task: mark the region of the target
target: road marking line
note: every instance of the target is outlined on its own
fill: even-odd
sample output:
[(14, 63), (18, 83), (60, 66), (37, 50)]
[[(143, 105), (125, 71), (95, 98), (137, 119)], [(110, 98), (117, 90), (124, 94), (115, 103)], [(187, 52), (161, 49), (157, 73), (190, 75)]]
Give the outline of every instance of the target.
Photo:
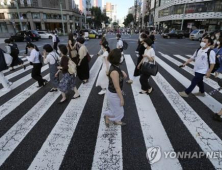
[(99, 127), (94, 155), (92, 166), (92, 170), (105, 169), (115, 169), (122, 170), (123, 168), (123, 162), (122, 157), (123, 159), (122, 152), (122, 141), (121, 126), (110, 125), (110, 127), (106, 128), (104, 120), (104, 116), (102, 113), (107, 109), (108, 109), (107, 97), (105, 94), (104, 98), (102, 110)]
[(101, 59), (98, 58), (90, 71), (90, 78), (88, 83), (80, 86), (79, 91), (79, 92), (81, 96), (79, 99), (75, 100), (71, 100), (69, 104), (56, 124), (44, 143), (42, 147), (39, 151), (29, 168), (29, 170), (33, 170), (33, 169), (37, 170), (48, 169), (48, 166), (49, 168), (54, 170), (59, 169), (69, 144), (74, 133), (80, 117), (87, 101), (90, 93), (92, 89), (94, 83), (96, 79), (102, 63)]
[[(139, 81), (139, 77), (135, 77), (133, 80), (133, 84), (131, 85), (136, 106), (142, 130), (145, 143), (147, 148), (154, 146), (160, 146), (163, 153), (165, 151), (170, 151), (174, 152), (173, 146), (172, 145), (162, 124), (157, 112), (156, 113), (156, 109), (153, 104), (152, 101), (148, 95), (140, 95), (139, 93), (141, 90), (141, 85)], [(165, 159), (163, 156), (158, 163), (151, 165), (152, 170), (158, 170), (163, 168), (167, 170), (177, 170), (181, 169), (182, 170), (182, 168), (178, 159)], [(133, 76), (134, 72), (135, 65), (130, 55), (129, 55), (125, 57), (125, 59), (129, 75), (131, 77)]]
[[(210, 152), (217, 152), (221, 150), (222, 142), (221, 140), (205, 122), (199, 116), (183, 98), (179, 96), (178, 92), (168, 83), (162, 75), (158, 73), (156, 77), (152, 77), (155, 82), (171, 105), (191, 134), (201, 148), (205, 153)], [(215, 169), (219, 169), (221, 168), (221, 164), (222, 158), (218, 159), (212, 158), (214, 159), (209, 159), (215, 168)], [(166, 68), (166, 71), (172, 72), (176, 72), (175, 71), (171, 69), (167, 70)]]
[(23, 69), (17, 70), (19, 71), (13, 72), (13, 73), (6, 76), (6, 80), (7, 78), (8, 80), (19, 75), (32, 69), (34, 67), (32, 66), (28, 66), (28, 68), (27, 66), (25, 70)]

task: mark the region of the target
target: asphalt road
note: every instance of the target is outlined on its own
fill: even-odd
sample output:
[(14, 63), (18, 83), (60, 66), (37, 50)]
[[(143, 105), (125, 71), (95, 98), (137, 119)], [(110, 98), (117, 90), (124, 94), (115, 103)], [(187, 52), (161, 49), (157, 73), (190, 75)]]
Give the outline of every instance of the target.
[[(106, 128), (103, 121), (102, 111), (107, 108), (106, 97), (97, 95), (101, 88), (95, 86), (97, 76), (102, 62), (95, 56), (100, 49), (99, 40), (88, 40), (86, 45), (92, 58), (90, 62), (90, 82), (83, 86), (80, 81), (76, 81), (82, 97), (76, 101), (71, 100), (73, 93), (68, 94), (69, 101), (59, 106), (60, 93), (48, 93), (51, 88), (50, 84), (40, 89), (36, 89), (36, 83), (30, 78), (31, 68), (24, 72), (20, 66), (13, 72), (4, 73), (13, 83), (13, 90), (5, 94), (0, 91), (0, 170), (50, 169), (77, 170), (99, 169), (104, 170), (147, 170), (151, 169), (160, 170), (177, 170), (181, 169), (190, 170), (212, 170), (221, 168), (221, 159), (209, 159), (205, 157), (197, 158), (164, 158), (164, 151), (198, 153), (210, 151), (222, 151), (222, 140), (221, 124), (212, 120), (211, 116), (222, 107), (221, 102), (221, 93), (216, 93), (212, 96), (207, 95), (204, 99), (192, 96), (186, 99), (179, 97), (177, 92), (185, 89), (189, 84), (193, 76), (192, 65), (182, 69), (177, 66), (189, 57), (199, 46), (199, 42), (186, 39), (164, 39), (158, 35), (155, 44), (156, 60), (159, 66), (159, 75), (150, 79), (150, 83), (155, 90), (151, 95), (139, 95), (140, 88), (139, 79), (132, 76), (137, 60), (136, 51), (138, 35), (123, 35), (122, 38), (129, 43), (128, 49), (124, 52), (126, 60), (120, 67), (135, 81), (132, 85), (124, 84), (125, 102), (124, 110), (125, 114), (123, 120), (127, 125), (123, 127), (111, 125), (110, 129)], [(149, 147), (160, 147), (163, 158), (150, 166), (146, 154)], [(213, 76), (205, 82), (206, 92), (208, 93), (217, 87), (216, 80)], [(111, 49), (116, 48), (116, 40), (114, 35), (106, 35)], [(35, 43), (41, 50), (43, 45), (51, 42), (51, 40), (41, 40)], [(24, 42), (18, 44), (22, 55), (25, 46)], [(42, 75), (46, 76), (48, 72), (47, 65), (42, 70)], [(60, 37), (61, 43), (67, 44), (67, 37)], [(0, 44), (0, 47), (4, 49), (4, 44)], [(159, 154), (158, 150), (152, 153)]]

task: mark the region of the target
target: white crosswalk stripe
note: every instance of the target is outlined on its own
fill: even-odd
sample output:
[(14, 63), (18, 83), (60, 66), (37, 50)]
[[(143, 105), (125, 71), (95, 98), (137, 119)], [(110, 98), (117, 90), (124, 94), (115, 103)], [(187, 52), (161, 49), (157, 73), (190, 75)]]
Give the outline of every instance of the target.
[[(175, 145), (166, 124), (162, 121), (166, 121), (159, 115), (159, 109), (169, 109), (167, 108), (155, 108), (155, 102), (154, 97), (166, 98), (167, 107), (173, 110), (178, 117), (178, 119), (192, 138), (189, 145), (199, 145), (201, 151), (206, 152), (214, 152), (221, 151), (222, 142), (221, 137), (210, 122), (204, 121), (197, 109), (190, 105), (189, 102), (181, 98), (170, 81), (172, 78), (185, 87), (189, 87), (191, 80), (181, 73), (185, 71), (194, 77), (193, 69), (188, 67), (176, 70), (170, 66), (183, 64), (179, 60), (184, 61), (188, 59), (182, 55), (176, 54), (172, 56), (159, 52), (155, 58), (161, 69), (157, 76), (150, 78), (158, 88), (158, 92), (162, 96), (155, 96), (155, 90), (151, 96), (145, 94), (139, 95), (141, 88), (139, 77), (133, 77), (135, 64), (132, 58), (136, 58), (139, 56), (125, 54), (125, 61), (122, 66), (129, 75), (133, 82), (128, 92), (132, 93), (133, 99), (124, 97), (125, 103), (125, 109), (130, 106), (135, 108), (136, 113), (125, 113), (124, 118), (131, 114), (136, 114), (138, 117), (138, 121), (131, 120), (126, 126), (130, 127), (132, 123), (140, 127), (141, 135), (134, 138), (141, 137), (144, 143), (144, 152), (143, 157), (146, 157), (145, 152), (149, 147), (158, 146), (162, 149), (161, 152), (167, 151), (176, 152)], [(60, 92), (43, 92), (45, 87), (38, 89), (36, 82), (31, 83), (31, 75), (27, 72), (32, 69), (32, 66), (27, 66), (26, 70), (19, 66), (17, 71), (13, 72), (5, 71), (7, 79), (16, 79), (13, 83), (12, 87), (15, 92), (19, 86), (27, 86), (16, 94), (9, 92), (0, 92), (0, 122), (5, 126), (10, 122), (9, 117), (14, 114), (15, 109), (27, 104), (32, 103), (31, 107), (20, 117), (16, 118), (16, 122), (10, 125), (6, 128), (0, 129), (0, 169), (11, 158), (22, 160), (24, 156), (19, 158), (15, 157), (13, 153), (20, 154), (17, 149), (25, 146), (21, 145), (32, 137), (27, 138), (36, 127), (41, 131), (41, 127), (37, 124), (49, 113), (50, 108), (56, 104), (56, 101), (60, 95)], [(97, 58), (90, 69), (90, 78), (88, 83), (80, 85), (79, 90), (81, 97), (75, 100), (71, 100), (62, 110), (61, 115), (52, 126), (52, 127), (38, 147), (38, 151), (34, 151), (31, 162), (25, 163), (28, 169), (33, 170), (51, 169), (56, 170), (60, 169), (62, 164), (67, 158), (66, 153), (71, 150), (69, 147), (73, 138), (75, 139), (75, 133), (80, 130), (76, 127), (83, 126), (80, 122), (80, 118), (85, 115), (85, 109), (87, 109), (87, 101), (94, 98), (94, 93), (96, 89), (95, 82), (102, 64), (101, 58)], [(121, 170), (126, 169), (127, 155), (130, 150), (126, 152), (123, 148), (138, 147), (142, 146), (133, 146), (131, 142), (123, 142), (126, 137), (124, 127), (118, 126), (111, 123), (109, 128), (106, 127), (104, 122), (103, 111), (109, 107), (106, 94), (101, 102), (100, 117), (96, 117), (98, 121), (97, 137), (93, 146), (93, 153), (85, 156), (90, 165), (85, 165), (84, 161), (78, 166), (84, 169), (91, 169), (95, 170), (102, 169), (116, 169)], [(153, 170), (165, 169), (168, 170), (177, 170), (184, 169), (184, 165), (188, 161), (178, 158), (172, 159), (162, 156), (159, 161), (151, 165), (147, 162), (140, 163), (149, 166)], [(218, 112), (222, 107), (222, 103), (206, 93), (206, 97), (195, 97), (199, 104), (207, 108), (205, 112)], [(215, 169), (221, 169), (222, 158), (215, 159), (211, 158), (206, 158)], [(216, 81), (204, 78), (204, 83), (214, 90), (219, 87)], [(29, 101), (36, 94), (40, 94), (38, 101)], [(48, 65), (42, 66), (42, 72), (48, 71)], [(163, 76), (163, 72), (173, 77), (170, 79)], [(78, 152), (71, 151), (78, 159)], [(13, 165), (12, 160), (10, 164), (16, 167), (22, 165)], [(43, 77), (49, 79), (48, 73)], [(29, 85), (25, 85), (26, 81), (30, 81)], [(198, 92), (197, 86), (193, 92)], [(55, 111), (54, 115), (60, 111)], [(201, 163), (205, 163), (201, 158)], [(175, 133), (179, 133), (180, 129), (179, 130)], [(87, 126), (94, 126), (90, 124)], [(21, 58), (25, 61), (25, 58)], [(221, 95), (221, 91), (218, 95)]]

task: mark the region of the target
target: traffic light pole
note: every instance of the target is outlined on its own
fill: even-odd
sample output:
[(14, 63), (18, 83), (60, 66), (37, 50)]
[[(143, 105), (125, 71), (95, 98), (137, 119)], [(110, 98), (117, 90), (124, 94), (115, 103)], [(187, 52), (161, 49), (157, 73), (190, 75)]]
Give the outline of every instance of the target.
[(17, 0), (13, 1), (15, 2), (16, 6), (19, 19), (21, 31), (23, 31), (23, 28), (20, 15), (19, 8)]
[(65, 31), (64, 24), (63, 15), (62, 2), (61, 0), (60, 1), (60, 8), (62, 21), (63, 33), (63, 35), (65, 35)]

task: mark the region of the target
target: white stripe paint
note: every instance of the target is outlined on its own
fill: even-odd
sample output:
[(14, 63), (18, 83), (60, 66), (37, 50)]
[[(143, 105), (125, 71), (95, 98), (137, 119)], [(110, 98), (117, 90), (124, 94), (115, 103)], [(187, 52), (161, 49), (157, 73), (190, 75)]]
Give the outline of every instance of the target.
[[(180, 55), (173, 55), (176, 57), (184, 61), (187, 61), (188, 59)], [(190, 64), (194, 66), (194, 62), (193, 61), (188, 64)]]
[[(171, 67), (159, 58), (156, 56), (155, 58), (158, 63), (170, 74), (185, 87), (189, 87), (191, 83), (191, 80), (188, 79), (184, 76)], [(215, 113), (217, 113), (221, 110), (222, 106), (222, 104), (209, 95), (205, 92), (206, 96), (205, 97), (195, 96), (211, 110)], [(192, 93), (196, 93), (199, 92), (199, 88), (197, 87), (196, 86)]]
[(185, 55), (190, 58), (193, 56), (191, 55)]
[(52, 93), (49, 92), (33, 107), (11, 128), (0, 138), (0, 166), (4, 163), (6, 159), (10, 156), (15, 149), (22, 141), (31, 130), (46, 112), (60, 95), (60, 92)]
[[(204, 152), (221, 151), (222, 142), (221, 140), (212, 130), (186, 102), (175, 90), (165, 79), (162, 75), (158, 73), (156, 77), (152, 77), (162, 92), (182, 121), (189, 131), (200, 147)], [(221, 169), (221, 165), (222, 157), (221, 159), (217, 159), (213, 158), (215, 159), (210, 159), (211, 162), (215, 168), (216, 169)], [(174, 72), (174, 70), (169, 70), (170, 72)]]
[[(21, 65), (19, 65), (12, 68), (16, 69), (24, 66)], [(10, 69), (6, 70), (3, 71), (4, 74), (10, 72)], [(27, 62), (22, 63), (25, 65), (31, 63), (27, 61)]]
[(13, 72), (13, 73), (6, 76), (6, 77), (8, 80), (21, 74), (32, 69), (34, 67), (30, 65), (31, 66), (27, 66), (25, 70), (23, 69), (17, 70), (19, 71)]
[[(23, 91), (5, 103), (0, 106), (0, 120), (1, 120), (17, 107), (30, 97), (32, 95), (40, 89), (41, 88), (37, 88), (38, 83), (37, 82), (32, 85), (28, 87)], [(46, 79), (49, 81), (49, 75), (47, 75), (43, 78)]]
[[(27, 74), (29, 75), (25, 76), (22, 78), (14, 82), (13, 83), (11, 87), (13, 89), (14, 89), (28, 81), (31, 80), (31, 74)], [(43, 72), (49, 68), (48, 65), (46, 65), (42, 67), (41, 72)], [(2, 92), (0, 89), (0, 97), (1, 97), (8, 93), (9, 92)]]
[[(116, 126), (112, 124), (109, 128), (106, 128), (104, 120), (104, 115), (102, 114), (101, 115), (99, 127), (99, 131), (98, 132), (96, 145), (94, 155), (92, 167), (92, 170), (107, 169), (116, 169), (121, 170), (123, 169), (122, 152), (122, 139), (121, 126)], [(105, 94), (103, 105), (102, 112), (108, 109), (107, 97)]]
[[(209, 78), (204, 77), (204, 80), (203, 81), (210, 86), (215, 89), (218, 89), (219, 87), (218, 83), (213, 80)], [(174, 64), (178, 66), (184, 64), (167, 55), (160, 52), (159, 52), (162, 56)], [(185, 68), (180, 68), (188, 72), (189, 73), (194, 76), (195, 74), (194, 75), (194, 70), (192, 68), (188, 67), (183, 67)], [(219, 92), (222, 93), (222, 91)]]
[[(147, 148), (154, 146), (160, 146), (162, 152), (166, 151), (170, 151), (174, 152), (173, 146), (172, 145), (158, 116), (158, 114), (149, 96), (149, 95), (138, 94), (141, 90), (141, 85), (139, 81), (139, 77), (135, 77), (133, 80), (133, 84), (131, 85), (136, 105), (137, 110), (139, 117), (142, 130), (145, 142)], [(166, 170), (182, 170), (182, 168), (180, 164), (178, 159), (171, 159), (169, 158), (167, 159), (163, 157), (156, 163), (151, 165), (151, 169), (154, 170), (159, 170), (164, 168)], [(132, 77), (134, 73), (135, 64), (134, 64), (132, 59), (129, 54), (129, 56), (125, 57), (125, 59), (128, 71), (129, 77)]]
[(88, 83), (80, 86), (79, 91), (79, 92), (81, 96), (79, 99), (75, 100), (71, 100), (71, 101), (65, 110), (53, 129), (44, 143), (42, 147), (39, 151), (29, 168), (29, 170), (33, 170), (33, 169), (37, 170), (48, 169), (49, 167), (54, 170), (58, 170), (61, 164), (69, 144), (74, 133), (80, 117), (87, 101), (92, 88), (97, 76), (102, 64), (102, 62), (100, 58), (98, 58), (90, 71), (90, 78)]

